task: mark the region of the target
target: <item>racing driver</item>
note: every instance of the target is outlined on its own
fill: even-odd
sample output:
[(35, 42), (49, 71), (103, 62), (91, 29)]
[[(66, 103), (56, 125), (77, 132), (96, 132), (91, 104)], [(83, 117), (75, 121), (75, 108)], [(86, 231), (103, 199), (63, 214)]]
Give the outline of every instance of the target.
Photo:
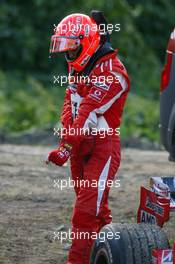
[[(68, 86), (66, 90), (63, 108), (61, 116), (62, 125), (65, 131), (73, 131), (76, 133), (65, 133), (60, 142), (59, 147), (49, 153), (46, 163), (51, 162), (61, 167), (70, 157), (72, 180), (74, 183), (76, 198), (72, 219), (72, 244), (69, 252), (67, 264), (89, 264), (91, 250), (94, 239), (94, 234), (97, 234), (103, 226), (110, 223), (112, 219), (110, 210), (108, 207), (108, 196), (111, 184), (119, 167), (120, 161), (120, 143), (119, 134), (116, 129), (120, 127), (122, 112), (130, 86), (129, 78), (125, 68), (117, 56), (117, 51), (112, 48), (110, 42), (109, 34), (106, 21), (100, 12), (95, 11), (89, 16), (77, 13), (66, 16), (58, 25), (51, 39), (50, 54), (60, 52), (65, 53), (65, 57), (68, 64), (69, 78)], [(102, 31), (100, 25), (102, 24), (106, 30)], [(104, 136), (102, 137), (100, 131), (104, 131)], [(82, 80), (82, 76), (89, 77)]]

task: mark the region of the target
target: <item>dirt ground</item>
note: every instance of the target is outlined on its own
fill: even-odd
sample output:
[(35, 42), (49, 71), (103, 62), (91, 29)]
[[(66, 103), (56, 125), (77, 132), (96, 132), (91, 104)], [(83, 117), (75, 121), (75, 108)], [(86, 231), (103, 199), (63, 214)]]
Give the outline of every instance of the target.
[[(59, 168), (53, 165), (48, 167), (42, 161), (50, 149), (46, 147), (18, 146), (12, 145), (0, 145), (0, 264), (62, 264), (66, 263), (66, 259), (68, 244), (67, 240), (62, 243), (55, 236), (58, 232), (63, 231), (67, 232), (70, 227), (70, 220), (75, 196), (72, 188), (65, 188), (61, 191), (57, 184), (59, 179), (68, 179), (69, 175), (69, 165)], [(109, 199), (113, 214), (113, 222), (135, 222), (137, 209), (139, 200), (139, 188), (142, 184), (147, 185), (150, 176), (174, 176), (175, 168), (175, 164), (167, 161), (168, 154), (163, 151), (147, 151), (132, 149), (124, 149), (122, 153), (122, 160), (120, 169), (118, 175), (121, 185), (119, 188), (112, 188)], [(166, 230), (170, 239), (175, 238), (175, 215), (168, 224)]]

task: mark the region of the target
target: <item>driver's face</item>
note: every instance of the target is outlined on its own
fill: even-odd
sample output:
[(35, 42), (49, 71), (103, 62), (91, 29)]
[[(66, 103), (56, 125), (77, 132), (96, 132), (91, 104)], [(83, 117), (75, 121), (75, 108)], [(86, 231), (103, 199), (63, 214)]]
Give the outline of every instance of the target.
[(77, 58), (77, 55), (79, 51), (79, 49), (75, 49), (77, 50), (73, 50), (67, 51), (68, 55), (71, 60), (73, 60)]

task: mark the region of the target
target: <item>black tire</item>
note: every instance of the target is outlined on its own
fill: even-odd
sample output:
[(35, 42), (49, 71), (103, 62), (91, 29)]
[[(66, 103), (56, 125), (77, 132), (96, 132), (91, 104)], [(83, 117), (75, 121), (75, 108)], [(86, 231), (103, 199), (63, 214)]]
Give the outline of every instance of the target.
[[(98, 237), (95, 241), (91, 253), (90, 264), (152, 264), (152, 249), (156, 248), (163, 249), (169, 248), (169, 244), (167, 238), (165, 234), (161, 228), (155, 225), (143, 224), (111, 224), (104, 226), (100, 232)], [(116, 237), (119, 231), (120, 238)], [(110, 238), (108, 237), (110, 233)]]
[(168, 127), (167, 140), (168, 146), (168, 150), (170, 154), (169, 160), (171, 161), (175, 161), (175, 103), (174, 106), (173, 106), (169, 121)]

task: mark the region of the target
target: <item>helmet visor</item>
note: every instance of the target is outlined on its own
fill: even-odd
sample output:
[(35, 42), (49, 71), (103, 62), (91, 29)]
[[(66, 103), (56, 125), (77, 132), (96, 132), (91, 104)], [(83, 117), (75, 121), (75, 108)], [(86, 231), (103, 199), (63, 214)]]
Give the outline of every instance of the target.
[(70, 50), (76, 50), (77, 48), (80, 44), (80, 40), (76, 37), (72, 36), (72, 37), (57, 36), (53, 35), (51, 38), (50, 51), (50, 53), (63, 52)]

